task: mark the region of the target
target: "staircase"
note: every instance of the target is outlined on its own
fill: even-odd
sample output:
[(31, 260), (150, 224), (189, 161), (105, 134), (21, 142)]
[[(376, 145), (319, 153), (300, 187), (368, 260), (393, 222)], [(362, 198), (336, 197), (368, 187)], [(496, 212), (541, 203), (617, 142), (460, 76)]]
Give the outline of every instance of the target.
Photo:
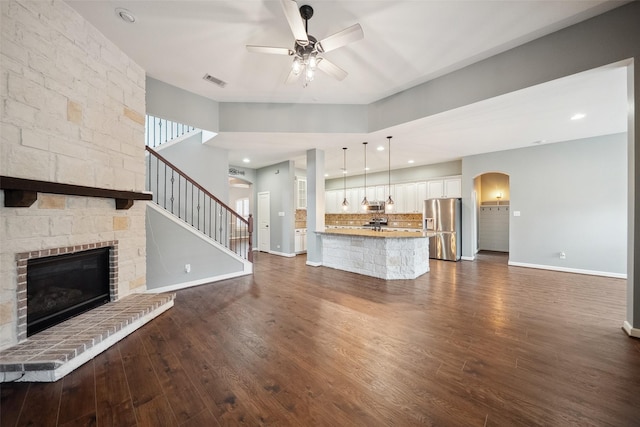
[(185, 125), (147, 115), (146, 150), (148, 154), (146, 189), (153, 193), (153, 202), (162, 209), (208, 238), (235, 254), (243, 260), (252, 262), (252, 243), (253, 221), (252, 214), (246, 219), (225, 204), (172, 163), (156, 151), (157, 148), (198, 130), (192, 126)]

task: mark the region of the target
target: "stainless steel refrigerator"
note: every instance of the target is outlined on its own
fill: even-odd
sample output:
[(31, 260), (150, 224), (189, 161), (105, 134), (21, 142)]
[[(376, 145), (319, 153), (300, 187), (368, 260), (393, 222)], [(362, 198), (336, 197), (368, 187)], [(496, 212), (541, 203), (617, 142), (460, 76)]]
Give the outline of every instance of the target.
[(430, 258), (454, 261), (460, 260), (461, 254), (461, 199), (457, 198), (442, 198), (438, 199), (429, 199), (425, 201), (424, 215), (425, 227), (427, 231), (434, 231), (436, 235), (429, 238), (430, 252)]

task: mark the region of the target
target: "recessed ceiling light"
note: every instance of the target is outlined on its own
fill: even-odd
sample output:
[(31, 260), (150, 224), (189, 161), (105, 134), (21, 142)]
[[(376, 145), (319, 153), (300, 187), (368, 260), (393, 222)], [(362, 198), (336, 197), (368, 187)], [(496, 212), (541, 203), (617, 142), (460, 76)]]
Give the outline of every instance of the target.
[(345, 174), (349, 173), (348, 172), (346, 169), (342, 169), (342, 173)]
[(586, 114), (580, 113), (576, 113), (578, 114), (574, 114), (571, 118), (571, 120), (580, 120), (586, 117)]
[(382, 146), (378, 146), (377, 149), (377, 151), (384, 151), (384, 147)]
[(369, 171), (370, 169), (371, 168), (367, 167), (366, 166), (365, 171)]
[(414, 160), (409, 160), (408, 162), (409, 164), (413, 164), (414, 162)]
[(117, 16), (119, 16), (124, 22), (129, 23), (135, 23), (136, 19), (134, 15), (129, 11), (127, 9), (121, 8), (116, 8), (115, 11)]
[(245, 163), (250, 163), (250, 159), (248, 158), (243, 158), (242, 162), (243, 161)]
[(533, 141), (532, 144), (539, 144), (544, 143), (547, 141), (545, 140), (535, 140), (537, 141)]
[(325, 172), (324, 177), (329, 177), (329, 175), (330, 174), (326, 173)]

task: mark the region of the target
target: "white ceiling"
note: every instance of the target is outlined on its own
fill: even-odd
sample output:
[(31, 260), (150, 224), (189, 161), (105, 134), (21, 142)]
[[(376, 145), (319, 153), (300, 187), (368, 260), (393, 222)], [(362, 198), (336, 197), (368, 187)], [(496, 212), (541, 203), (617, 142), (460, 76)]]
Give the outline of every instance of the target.
[[(149, 76), (197, 94), (222, 102), (279, 102), (337, 104), (367, 104), (619, 6), (626, 2), (610, 1), (528, 1), (442, 0), (438, 1), (324, 0), (298, 1), (312, 6), (316, 12), (309, 22), (309, 33), (321, 39), (357, 22), (363, 27), (365, 38), (324, 55), (347, 72), (349, 76), (342, 83), (320, 73), (308, 87), (284, 83), (291, 64), (291, 57), (246, 52), (246, 44), (293, 47), (293, 39), (279, 0), (207, 1), (176, 0), (172, 1), (66, 1), (69, 4), (146, 70)], [(374, 150), (379, 144), (386, 145), (386, 135), (392, 135), (392, 168), (426, 164), (458, 159), (467, 155), (529, 146), (536, 141), (547, 143), (625, 131), (627, 106), (625, 68), (603, 68), (478, 103), (382, 131), (365, 135), (220, 133), (210, 144), (229, 150), (229, 163), (240, 166), (244, 157), (252, 158), (249, 167), (257, 168), (289, 159), (297, 161), (295, 166), (305, 168), (304, 152), (312, 147), (326, 150), (326, 169), (330, 176), (341, 176), (343, 146), (349, 147), (350, 174), (363, 169), (362, 141), (369, 141), (367, 162), (372, 172), (387, 169), (387, 153)], [(135, 24), (126, 24), (114, 13), (117, 7), (127, 8), (136, 18)], [(224, 89), (201, 79), (206, 72), (228, 83)], [(569, 117), (579, 111), (587, 115), (582, 121), (570, 121)]]

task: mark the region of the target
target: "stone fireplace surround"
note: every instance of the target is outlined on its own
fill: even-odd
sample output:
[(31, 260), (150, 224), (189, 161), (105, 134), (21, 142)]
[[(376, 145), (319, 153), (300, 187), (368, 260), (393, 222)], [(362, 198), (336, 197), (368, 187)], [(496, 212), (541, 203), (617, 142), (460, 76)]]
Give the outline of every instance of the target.
[[(17, 332), (19, 345), (0, 351), (0, 382), (15, 381), (51, 382), (59, 379), (173, 306), (174, 294), (134, 294), (118, 299), (118, 240), (100, 242), (26, 252), (16, 254), (17, 280), (16, 294), (18, 315)], [(27, 338), (27, 263), (31, 259), (74, 253), (98, 248), (109, 248), (109, 293), (111, 302), (74, 317)]]

